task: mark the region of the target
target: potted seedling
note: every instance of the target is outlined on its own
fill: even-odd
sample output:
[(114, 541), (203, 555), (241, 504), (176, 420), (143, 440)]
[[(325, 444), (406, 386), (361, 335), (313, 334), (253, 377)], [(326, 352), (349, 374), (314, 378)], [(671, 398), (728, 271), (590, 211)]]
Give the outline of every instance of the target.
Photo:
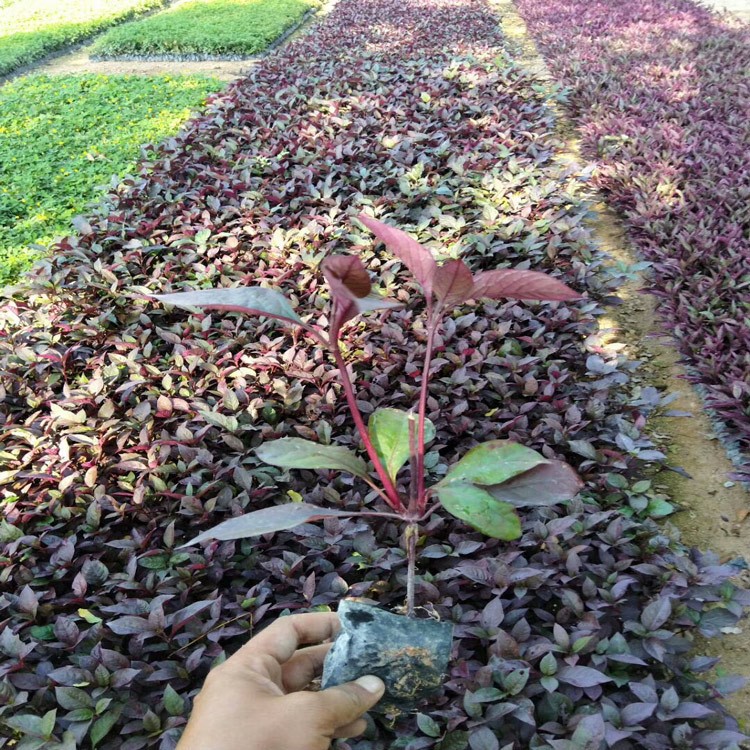
[[(357, 602), (343, 602), (339, 608), (343, 628), (326, 661), (323, 685), (338, 684), (369, 672), (382, 676), (387, 686), (385, 706), (391, 709), (407, 708), (439, 686), (451, 652), (452, 625), (415, 617), (415, 580), (420, 525), (441, 509), (490, 537), (510, 541), (522, 535), (517, 506), (558, 503), (576, 495), (582, 484), (571, 467), (512, 441), (495, 439), (472, 448), (437, 482), (427, 487), (424, 447), (435, 438), (435, 427), (426, 415), (430, 369), (435, 337), (446, 314), (471, 300), (504, 299), (563, 301), (579, 299), (580, 295), (556, 279), (540, 272), (502, 268), (473, 275), (463, 260), (451, 260), (439, 265), (429, 250), (402, 231), (362, 214), (359, 218), (409, 270), (424, 292), (426, 344), (418, 403), (409, 412), (387, 407), (374, 411), (366, 424), (357, 403), (340, 339), (343, 326), (361, 313), (400, 307), (399, 303), (375, 293), (368, 273), (358, 256), (332, 255), (323, 260), (322, 271), (331, 292), (332, 309), (327, 330), (302, 319), (281, 292), (261, 286), (190, 291), (155, 296), (160, 302), (181, 307), (232, 311), (271, 318), (302, 328), (335, 362), (352, 417), (360, 435), (366, 459), (348, 448), (292, 437), (266, 441), (255, 449), (264, 462), (287, 469), (318, 469), (347, 471), (367, 483), (387, 508), (356, 511), (320, 507), (305, 502), (281, 504), (232, 518), (198, 535), (184, 547), (208, 540), (232, 540), (271, 533), (334, 516), (358, 516), (392, 519), (402, 523), (407, 565), (405, 617)], [(408, 491), (402, 490), (401, 471), (408, 466)]]

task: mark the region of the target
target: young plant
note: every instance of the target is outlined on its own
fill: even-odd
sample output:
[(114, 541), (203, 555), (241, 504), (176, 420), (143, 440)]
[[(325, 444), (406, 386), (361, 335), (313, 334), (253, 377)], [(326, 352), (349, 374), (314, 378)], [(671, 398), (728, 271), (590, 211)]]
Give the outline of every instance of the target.
[[(265, 442), (255, 450), (263, 461), (282, 468), (344, 470), (362, 479), (382, 498), (389, 511), (351, 511), (323, 508), (305, 502), (283, 504), (234, 517), (201, 534), (183, 546), (189, 546), (207, 539), (231, 540), (274, 532), (331, 516), (363, 516), (392, 518), (404, 523), (404, 544), (408, 560), (406, 614), (413, 615), (418, 526), (440, 507), (486, 535), (510, 542), (522, 534), (516, 506), (559, 503), (576, 495), (582, 483), (567, 463), (548, 459), (533, 450), (508, 440), (492, 440), (474, 447), (453, 466), (440, 481), (426, 488), (425, 447), (435, 436), (435, 427), (426, 416), (429, 376), (434, 340), (444, 316), (459, 305), (482, 298), (561, 301), (579, 299), (580, 295), (556, 279), (539, 272), (505, 269), (482, 272), (474, 276), (461, 259), (438, 265), (429, 250), (402, 231), (361, 214), (359, 218), (410, 270), (426, 297), (425, 326), (427, 338), (417, 410), (377, 409), (365, 425), (343, 355), (340, 338), (343, 325), (363, 312), (401, 307), (399, 303), (373, 292), (370, 276), (358, 256), (336, 255), (324, 259), (321, 269), (330, 289), (333, 307), (328, 331), (302, 320), (281, 292), (261, 287), (229, 288), (155, 295), (161, 302), (187, 308), (217, 309), (273, 318), (300, 327), (330, 353), (337, 366), (350, 412), (360, 435), (369, 462), (347, 448), (290, 437)], [(399, 490), (398, 474), (408, 462), (410, 470), (408, 494)]]

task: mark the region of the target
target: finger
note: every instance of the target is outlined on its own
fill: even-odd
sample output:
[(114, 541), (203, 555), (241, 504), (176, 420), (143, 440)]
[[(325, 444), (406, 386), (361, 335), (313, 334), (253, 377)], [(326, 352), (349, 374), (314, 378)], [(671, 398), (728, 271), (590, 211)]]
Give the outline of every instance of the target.
[(343, 727), (338, 728), (332, 735), (334, 739), (345, 739), (357, 736), (363, 734), (367, 728), (367, 722), (363, 717)]
[(325, 657), (333, 644), (328, 643), (306, 648), (297, 651), (292, 658), (285, 663), (282, 668), (282, 685), (286, 693), (298, 691), (306, 688), (313, 679), (321, 674)]
[(309, 613), (283, 617), (275, 621), (259, 634), (254, 637), (238, 651), (236, 655), (253, 654), (262, 654), (270, 656), (282, 664), (289, 660), (295, 653), (299, 645), (319, 643), (333, 637), (338, 631), (340, 627), (338, 616), (334, 613)]
[(363, 714), (375, 705), (384, 693), (385, 685), (381, 679), (372, 675), (367, 675), (355, 681), (321, 691), (310, 695), (316, 704), (321, 715), (332, 729), (336, 729), (346, 726), (360, 718)]

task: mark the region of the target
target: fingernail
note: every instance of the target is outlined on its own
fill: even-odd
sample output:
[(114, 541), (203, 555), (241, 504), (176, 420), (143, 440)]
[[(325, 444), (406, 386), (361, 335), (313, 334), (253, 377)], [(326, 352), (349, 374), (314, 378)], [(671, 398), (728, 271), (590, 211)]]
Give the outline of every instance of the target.
[(376, 694), (384, 691), (385, 687), (384, 682), (376, 676), (372, 675), (366, 675), (356, 680), (355, 683), (371, 693)]

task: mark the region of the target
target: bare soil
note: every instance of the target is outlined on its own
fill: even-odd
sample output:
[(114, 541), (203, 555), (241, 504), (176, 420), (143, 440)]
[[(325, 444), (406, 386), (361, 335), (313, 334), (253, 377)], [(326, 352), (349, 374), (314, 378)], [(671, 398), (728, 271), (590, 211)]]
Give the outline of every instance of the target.
[[(750, 555), (750, 492), (727, 479), (734, 467), (716, 436), (699, 395), (685, 379), (686, 374), (673, 340), (667, 335), (654, 298), (643, 291), (647, 285), (643, 277), (636, 275), (617, 292), (622, 302), (601, 319), (600, 326), (606, 330), (605, 344), (617, 343), (628, 357), (643, 362), (639, 376), (643, 382), (680, 395), (668, 409), (692, 413), (690, 418), (660, 416), (651, 421), (650, 434), (668, 455), (669, 465), (684, 468), (690, 478), (669, 470), (662, 470), (654, 479), (656, 487), (669, 494), (680, 510), (670, 521), (678, 528), (684, 543), (702, 550), (712, 550), (724, 561)], [(629, 242), (621, 220), (608, 208), (600, 196), (593, 196), (591, 229), (601, 249), (615, 260), (631, 265), (641, 260)], [(738, 632), (711, 639), (697, 639), (695, 651), (721, 657), (720, 671), (750, 677), (750, 622), (742, 622)], [(544, 78), (553, 80), (512, 0), (499, 0), (495, 3), (506, 38), (523, 63)], [(561, 162), (586, 164), (574, 128), (558, 107), (561, 137), (566, 141), (566, 152), (560, 155)], [(746, 731), (750, 731), (750, 689), (749, 685), (726, 699), (725, 703)], [(734, 580), (739, 586), (750, 587), (750, 573), (746, 571)], [(732, 0), (736, 3), (746, 3), (750, 10), (750, 0)]]
[(50, 75), (57, 75), (83, 73), (93, 73), (107, 75), (203, 75), (225, 81), (230, 81), (245, 74), (256, 63), (253, 59), (234, 61), (213, 60), (197, 61), (127, 61), (117, 60), (95, 61), (89, 58), (90, 45), (63, 56), (48, 60), (38, 65), (33, 72)]

